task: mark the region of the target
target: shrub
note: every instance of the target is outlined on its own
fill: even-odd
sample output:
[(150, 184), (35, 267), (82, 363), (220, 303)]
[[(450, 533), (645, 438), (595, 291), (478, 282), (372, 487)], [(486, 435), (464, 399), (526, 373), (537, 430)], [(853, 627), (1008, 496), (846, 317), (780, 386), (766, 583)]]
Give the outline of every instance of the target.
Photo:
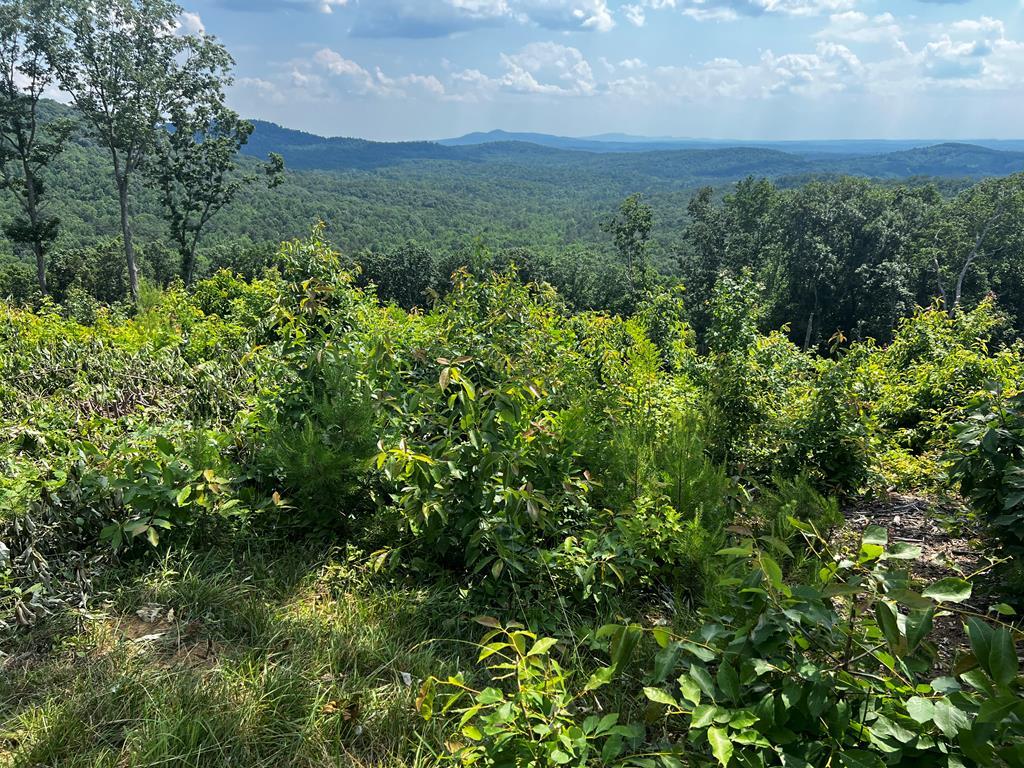
[(962, 492), (983, 515), (986, 523), (999, 542), (1017, 558), (1024, 554), (1024, 394), (1005, 396), (997, 389), (985, 396), (965, 421), (956, 427), (956, 439), (950, 476)]
[(463, 765), (552, 767), (620, 764), (620, 759), (642, 739), (643, 727), (620, 723), (617, 712), (584, 714), (591, 708), (586, 700), (598, 689), (612, 681), (618, 668), (625, 666), (638, 637), (637, 629), (613, 630), (613, 663), (582, 684), (556, 660), (557, 639), (539, 636), (517, 625), (503, 627), (488, 616), (476, 620), (494, 628), (481, 640), (478, 662), (485, 663), (492, 684), (478, 690), (471, 687), (461, 675), (444, 680), (429, 678), (422, 687), (416, 706), (424, 719), (449, 712), (460, 715), (459, 736), (448, 741), (451, 756)]
[[(884, 530), (869, 527), (858, 552), (853, 558), (836, 558), (812, 527), (793, 518), (791, 523), (806, 535), (811, 550), (821, 555), (811, 583), (787, 583), (777, 557), (789, 549), (774, 537), (748, 539), (722, 554), (735, 560), (734, 572), (726, 578), (727, 607), (711, 615), (694, 634), (678, 638), (664, 628), (651, 631), (661, 648), (644, 693), (650, 702), (649, 719), (665, 718), (667, 738), (660, 751), (685, 764), (784, 766), (985, 765), (1018, 763), (1024, 728), (1024, 682), (1019, 676), (1012, 627), (991, 624), (959, 605), (970, 596), (970, 583), (947, 577), (917, 593), (901, 564), (920, 553), (908, 545), (887, 546)], [(958, 660), (952, 676), (934, 676), (935, 650), (930, 640), (934, 618), (946, 611), (965, 619), (972, 652)]]
[(366, 480), (375, 445), (374, 413), (365, 379), (361, 380), (349, 361), (337, 357), (337, 350), (326, 350), (303, 372), (306, 380), (300, 390), (269, 415), (263, 427), (256, 462), (264, 475), (274, 479), (289, 498), (298, 520), (315, 525), (344, 528), (345, 521), (367, 506)]

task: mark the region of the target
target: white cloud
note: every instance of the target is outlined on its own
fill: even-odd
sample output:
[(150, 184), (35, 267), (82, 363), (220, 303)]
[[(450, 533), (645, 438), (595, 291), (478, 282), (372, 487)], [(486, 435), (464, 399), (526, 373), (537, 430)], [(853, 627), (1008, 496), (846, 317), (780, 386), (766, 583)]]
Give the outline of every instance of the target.
[(504, 88), (514, 91), (534, 93), (589, 95), (595, 93), (596, 83), (591, 66), (578, 49), (551, 42), (530, 43), (515, 54), (501, 54), (501, 60), (507, 72), (498, 79)]
[(316, 52), (314, 56), (314, 62), (332, 75), (348, 79), (360, 92), (370, 92), (376, 90), (373, 76), (363, 67), (354, 61), (347, 59), (337, 52), (327, 47)]
[(657, 10), (662, 9), (679, 9), (683, 14), (699, 20), (730, 21), (745, 17), (753, 17), (771, 14), (790, 16), (812, 16), (852, 9), (858, 0), (645, 0), (646, 7)]
[(646, 15), (644, 7), (638, 4), (625, 4), (621, 9), (629, 22), (637, 27), (643, 27), (646, 21)]
[[(361, 95), (394, 96), (423, 95), (437, 97), (443, 97), (447, 91), (438, 77), (432, 74), (410, 74), (392, 77), (386, 74), (380, 67), (376, 67), (373, 73), (358, 63), (329, 48), (325, 48), (316, 52), (313, 58), (313, 64), (324, 70), (342, 83), (342, 87), (353, 93)], [(297, 66), (292, 73), (293, 82), (298, 88), (322, 87), (323, 83), (320, 77)]]
[(318, 8), (322, 13), (331, 14), (334, 7), (344, 7), (348, 5), (349, 0), (319, 0), (318, 4)]
[(893, 15), (887, 12), (872, 17), (862, 12), (853, 10), (830, 15), (828, 25), (815, 36), (857, 43), (890, 43), (899, 48), (906, 48), (903, 39), (904, 34), (901, 26)]
[(235, 82), (233, 87), (238, 90), (252, 93), (261, 101), (268, 101), (279, 103), (284, 100), (284, 95), (279, 87), (272, 81), (260, 78), (239, 78)]
[[(616, 25), (607, 0), (364, 0), (357, 4), (350, 3), (355, 9), (353, 35), (367, 37), (401, 37), (418, 38), (443, 37), (486, 26), (514, 25), (532, 25), (559, 31), (588, 30), (607, 32)], [(334, 3), (342, 0), (327, 0)]]
[[(897, 98), (944, 89), (1003, 90), (1024, 88), (1024, 43), (1008, 39), (1003, 23), (987, 17), (957, 21), (941, 26), (918, 24), (907, 31), (889, 13), (871, 17), (856, 11), (832, 14), (811, 50), (767, 51), (747, 59), (717, 57), (698, 64), (666, 66), (631, 56), (614, 63), (603, 57), (595, 58), (593, 66), (579, 48), (552, 41), (531, 43), (517, 50), (498, 54), (493, 64), (458, 70), (447, 61), (430, 71), (393, 75), (350, 59), (330, 48), (322, 48), (307, 60), (292, 62), (291, 86), (312, 97), (328, 97), (342, 92), (369, 98), (403, 97), (471, 102), (501, 99), (503, 94), (552, 98), (603, 98), (615, 102), (634, 101), (670, 106), (685, 103), (741, 102), (774, 99), (815, 100), (850, 92)], [(504, 0), (450, 0), (482, 14), (502, 9)], [(913, 41), (912, 46), (903, 41), (905, 31)], [(250, 89), (265, 87), (249, 82)]]
[(175, 33), (183, 35), (202, 35), (206, 32), (205, 27), (199, 15), (200, 14), (184, 11), (178, 15), (175, 25)]
[(513, 0), (515, 9), (532, 22), (540, 26), (552, 29), (590, 29), (602, 32), (610, 31), (615, 25), (607, 0)]

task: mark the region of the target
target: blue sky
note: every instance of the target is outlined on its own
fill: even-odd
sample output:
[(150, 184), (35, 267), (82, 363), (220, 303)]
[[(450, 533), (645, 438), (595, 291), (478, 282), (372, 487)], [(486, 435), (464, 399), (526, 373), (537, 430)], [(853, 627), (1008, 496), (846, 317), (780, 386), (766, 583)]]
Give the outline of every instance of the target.
[(1024, 0), (370, 0), (186, 0), (185, 28), (205, 30), (223, 41), (238, 61), (231, 103), (243, 114), (318, 133), (384, 139), (438, 138), (497, 128), (578, 135), (618, 132), (652, 135), (746, 139), (869, 138), (1020, 138), (1024, 130)]

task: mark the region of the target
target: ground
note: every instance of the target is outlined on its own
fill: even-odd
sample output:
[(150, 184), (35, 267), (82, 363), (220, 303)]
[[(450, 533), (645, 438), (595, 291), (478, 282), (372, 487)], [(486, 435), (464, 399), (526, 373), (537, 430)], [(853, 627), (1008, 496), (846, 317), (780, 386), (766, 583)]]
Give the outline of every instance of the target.
[[(865, 528), (872, 524), (886, 529), (891, 544), (900, 542), (921, 548), (921, 556), (916, 560), (908, 561), (911, 574), (916, 582), (927, 585), (945, 577), (954, 576), (974, 580), (982, 587), (994, 560), (986, 556), (977, 529), (967, 509), (957, 499), (941, 499), (895, 494), (886, 497), (861, 500), (844, 508), (845, 525), (835, 533), (835, 540), (844, 543), (858, 541)], [(938, 652), (936, 670), (949, 669), (958, 651), (968, 646), (961, 621), (957, 616), (936, 616), (933, 638)], [(982, 589), (976, 589), (971, 599), (960, 607), (984, 614), (995, 601)]]
[[(11, 642), (0, 657), (0, 765), (94, 766), (428, 766), (443, 748), (443, 734), (437, 722), (423, 723), (413, 707), (419, 683), (428, 676), (472, 672), (481, 628), (473, 622), (474, 612), (456, 586), (438, 583), (431, 587), (370, 572), (358, 553), (306, 542), (230, 538), (164, 555), (163, 559), (129, 561), (95, 584), (96, 591), (85, 612), (49, 622)], [(920, 545), (923, 558), (911, 567), (922, 581), (974, 573), (985, 565), (971, 528), (951, 523), (966, 517), (956, 504), (907, 495), (850, 504), (834, 540), (840, 546), (854, 542), (868, 524), (886, 527), (891, 540)], [(965, 640), (957, 620), (937, 619), (941, 662), (948, 663)], [(970, 604), (982, 613), (988, 606), (977, 595)]]

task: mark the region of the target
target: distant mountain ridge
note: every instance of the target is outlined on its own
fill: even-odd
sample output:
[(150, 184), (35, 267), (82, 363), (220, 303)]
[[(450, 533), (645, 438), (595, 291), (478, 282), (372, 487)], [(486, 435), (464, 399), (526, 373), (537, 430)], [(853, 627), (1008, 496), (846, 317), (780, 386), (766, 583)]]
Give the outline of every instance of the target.
[(582, 137), (569, 137), (540, 133), (494, 130), (487, 132), (476, 132), (453, 138), (440, 139), (437, 143), (449, 146), (463, 146), (500, 141), (520, 141), (565, 149), (599, 152), (647, 151), (654, 149), (691, 149), (754, 148), (774, 149), (800, 155), (824, 154), (853, 155), (881, 154), (952, 143), (970, 144), (1002, 151), (1024, 151), (1024, 140), (975, 139), (954, 141), (945, 139), (861, 139), (839, 140), (747, 140), (641, 136), (617, 133), (611, 133)]
[(278, 151), (291, 169), (327, 171), (372, 170), (412, 163), (456, 163), (499, 167), (507, 176), (569, 177), (574, 173), (632, 175), (649, 180), (698, 183), (731, 181), (750, 175), (770, 177), (847, 174), (889, 179), (928, 175), (947, 178), (998, 176), (1024, 171), (1024, 140), (998, 142), (1001, 148), (961, 142), (927, 143), (881, 140), (735, 143), (700, 140), (659, 140), (617, 141), (620, 135), (579, 139), (541, 134), (495, 131), (439, 141), (380, 142), (344, 137), (328, 138), (256, 120), (254, 133), (243, 152), (257, 157)]

